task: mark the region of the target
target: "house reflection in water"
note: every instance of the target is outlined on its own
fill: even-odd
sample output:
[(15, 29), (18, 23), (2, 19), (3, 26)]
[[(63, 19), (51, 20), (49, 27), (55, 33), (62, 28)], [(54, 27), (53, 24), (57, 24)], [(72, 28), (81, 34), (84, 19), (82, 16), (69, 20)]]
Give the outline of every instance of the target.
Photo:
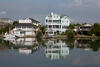
[(19, 52), (20, 54), (24, 54), (27, 55), (32, 53), (32, 49), (23, 48), (19, 48)]
[(67, 55), (69, 55), (69, 49), (66, 44), (67, 43), (64, 43), (60, 40), (50, 40), (45, 44), (47, 45), (45, 50), (46, 54), (45, 54), (47, 58), (50, 58), (52, 60), (63, 58), (66, 58)]
[(34, 38), (20, 38), (14, 41), (13, 42), (14, 46), (13, 47), (14, 49), (18, 49), (19, 53), (29, 55), (27, 54), (31, 54), (35, 51), (39, 49), (39, 45), (36, 39)]

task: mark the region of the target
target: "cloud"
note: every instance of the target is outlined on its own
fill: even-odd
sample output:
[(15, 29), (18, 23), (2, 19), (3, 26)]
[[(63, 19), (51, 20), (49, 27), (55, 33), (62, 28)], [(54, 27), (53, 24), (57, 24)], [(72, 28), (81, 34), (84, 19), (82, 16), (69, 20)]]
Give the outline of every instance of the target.
[(1, 10), (0, 15), (6, 15), (8, 13), (6, 11), (2, 11)]
[[(90, 21), (88, 22), (94, 21), (92, 22), (96, 21), (100, 21), (99, 16), (100, 18), (100, 0), (41, 0), (43, 1), (39, 0), (8, 0), (10, 1), (6, 0), (0, 0), (0, 16), (3, 17), (9, 17), (13, 18), (14, 17), (19, 19), (19, 16), (27, 17), (31, 17), (36, 18), (36, 19), (41, 21), (44, 22), (44, 19), (47, 14), (48, 16), (48, 13), (53, 12), (59, 14), (65, 14), (71, 17), (72, 20), (74, 20), (74, 22), (81, 21), (88, 21), (86, 22)], [(3, 10), (5, 11), (2, 11)]]

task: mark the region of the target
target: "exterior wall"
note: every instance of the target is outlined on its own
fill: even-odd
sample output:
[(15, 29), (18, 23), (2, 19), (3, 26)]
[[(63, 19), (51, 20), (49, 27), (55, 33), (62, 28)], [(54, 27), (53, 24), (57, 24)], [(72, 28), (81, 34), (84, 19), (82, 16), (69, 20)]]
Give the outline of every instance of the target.
[(30, 28), (27, 29), (21, 28), (16, 29), (18, 28), (14, 28), (13, 31), (14, 34), (18, 36), (22, 36), (20, 37), (25, 36), (36, 36), (35, 31), (34, 33), (34, 29)]
[(35, 37), (35, 32), (31, 31), (26, 31), (25, 33), (26, 37), (28, 35), (34, 35)]
[(46, 31), (48, 35), (52, 36), (58, 34), (58, 31), (60, 35), (61, 33), (66, 31), (67, 28), (70, 24), (71, 23), (69, 17), (65, 16), (61, 17), (61, 15), (56, 15), (58, 14), (51, 13), (50, 15), (46, 16), (45, 20), (45, 24), (47, 27), (47, 31)]
[(13, 30), (13, 34), (19, 37), (23, 37), (25, 34), (26, 33), (21, 33), (21, 31), (19, 30)]

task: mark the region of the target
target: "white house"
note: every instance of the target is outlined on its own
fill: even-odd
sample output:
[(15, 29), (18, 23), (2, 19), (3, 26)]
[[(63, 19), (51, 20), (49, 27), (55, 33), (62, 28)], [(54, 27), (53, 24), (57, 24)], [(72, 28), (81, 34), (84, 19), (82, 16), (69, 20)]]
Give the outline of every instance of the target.
[(46, 31), (48, 35), (52, 35), (51, 36), (53, 35), (60, 34), (66, 31), (68, 26), (70, 25), (71, 21), (69, 17), (65, 15), (60, 15), (52, 13), (50, 14), (47, 16), (46, 16), (45, 20), (45, 24), (47, 27), (47, 31)]
[[(17, 36), (21, 37), (26, 36), (36, 36), (36, 31), (38, 31), (38, 26), (34, 24), (35, 23), (35, 19), (33, 22), (31, 19), (27, 18), (25, 19), (23, 19), (19, 20), (19, 24), (16, 24), (14, 30), (13, 28), (13, 33)], [(33, 24), (36, 26), (34, 29)]]

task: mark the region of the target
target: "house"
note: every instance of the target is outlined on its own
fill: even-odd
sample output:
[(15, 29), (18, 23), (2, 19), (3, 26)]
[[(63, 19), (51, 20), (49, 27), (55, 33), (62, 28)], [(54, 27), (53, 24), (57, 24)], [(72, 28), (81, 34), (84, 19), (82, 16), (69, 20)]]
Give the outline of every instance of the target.
[(64, 43), (60, 40), (48, 40), (50, 41), (46, 41), (46, 45), (47, 45), (45, 50), (46, 54), (45, 52), (46, 57), (52, 59), (50, 60), (54, 60), (64, 58), (68, 55), (69, 55), (69, 47), (65, 44), (67, 43)]
[(81, 26), (80, 26), (77, 31), (79, 33), (77, 34), (84, 35), (88, 35), (88, 31), (90, 31), (91, 30), (93, 26), (90, 24), (85, 24)]
[(60, 15), (52, 13), (50, 13), (47, 17), (46, 15), (45, 22), (46, 27), (47, 25), (47, 29), (46, 33), (50, 36), (54, 36), (54, 35), (63, 33), (68, 29), (66, 28), (70, 25), (71, 21), (69, 17), (65, 15)]
[(32, 20), (28, 18), (24, 19), (19, 20), (19, 24), (16, 24), (14, 30), (13, 28), (13, 32), (16, 36), (20, 37), (27, 36), (36, 36), (36, 32), (38, 31), (38, 26), (34, 25), (36, 26), (34, 29), (33, 25), (35, 21), (35, 19), (33, 23)]

